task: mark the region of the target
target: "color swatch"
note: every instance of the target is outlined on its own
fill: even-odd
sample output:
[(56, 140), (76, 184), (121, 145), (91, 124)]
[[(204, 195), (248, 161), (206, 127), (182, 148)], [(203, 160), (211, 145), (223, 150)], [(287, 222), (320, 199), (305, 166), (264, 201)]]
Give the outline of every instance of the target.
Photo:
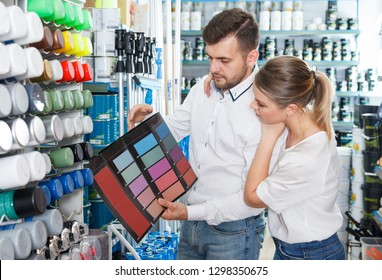
[(121, 137), (99, 153), (100, 154), (89, 163), (94, 175), (94, 187), (105, 202), (110, 210), (132, 236), (136, 242), (140, 241), (156, 222), (164, 211), (163, 207), (156, 202), (158, 198), (174, 201), (184, 194), (196, 182), (197, 177), (160, 114), (157, 113)]

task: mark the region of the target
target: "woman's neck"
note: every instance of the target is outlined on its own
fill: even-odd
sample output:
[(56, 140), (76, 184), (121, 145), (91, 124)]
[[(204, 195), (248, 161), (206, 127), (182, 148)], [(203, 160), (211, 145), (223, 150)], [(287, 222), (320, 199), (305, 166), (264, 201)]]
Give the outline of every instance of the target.
[(321, 130), (309, 117), (306, 113), (296, 113), (288, 118), (286, 122), (286, 126), (287, 126), (289, 130), (287, 139), (286, 144), (286, 148), (291, 147), (299, 143), (305, 139), (321, 131)]

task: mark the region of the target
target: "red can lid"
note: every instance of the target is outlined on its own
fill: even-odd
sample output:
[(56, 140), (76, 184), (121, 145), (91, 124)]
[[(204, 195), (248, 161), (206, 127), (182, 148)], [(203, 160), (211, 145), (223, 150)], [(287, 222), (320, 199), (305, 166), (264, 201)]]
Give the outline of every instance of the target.
[(93, 69), (89, 63), (84, 63), (82, 64), (84, 72), (84, 76), (82, 80), (81, 80), (77, 82), (81, 82), (92, 81), (93, 79)]
[(75, 76), (75, 70), (73, 65), (71, 61), (65, 60), (67, 61), (62, 61), (60, 62), (63, 70), (63, 78), (56, 82), (71, 82), (74, 80)]
[(74, 68), (75, 74), (74, 80), (77, 82), (81, 82), (84, 78), (84, 71), (83, 64), (82, 64), (78, 61), (73, 61), (72, 64)]

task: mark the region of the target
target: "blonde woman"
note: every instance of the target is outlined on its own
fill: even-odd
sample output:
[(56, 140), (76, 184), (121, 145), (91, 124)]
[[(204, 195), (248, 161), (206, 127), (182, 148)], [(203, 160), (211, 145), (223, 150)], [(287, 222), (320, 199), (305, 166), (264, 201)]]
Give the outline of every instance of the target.
[[(323, 73), (311, 70), (305, 62), (295, 57), (289, 56), (281, 56), (270, 60), (256, 73), (254, 83), (254, 100), (251, 105), (262, 124), (262, 132), (260, 142), (246, 180), (244, 195), (245, 202), (252, 207), (268, 207), (268, 223), (270, 232), (274, 240), (276, 249), (274, 259), (292, 260), (301, 259), (344, 259), (345, 255), (343, 246), (336, 233), (342, 225), (343, 218), (339, 208), (336, 204), (340, 172), (340, 161), (337, 151), (336, 144), (331, 123), (331, 110), (332, 92), (329, 80)], [(286, 128), (287, 138), (276, 165), (269, 174), (268, 170), (272, 153), (276, 142)]]

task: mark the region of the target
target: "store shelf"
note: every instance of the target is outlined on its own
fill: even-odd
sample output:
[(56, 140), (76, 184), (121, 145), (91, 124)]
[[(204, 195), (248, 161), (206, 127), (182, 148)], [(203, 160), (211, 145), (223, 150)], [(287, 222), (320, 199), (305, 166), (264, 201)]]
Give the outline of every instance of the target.
[[(306, 61), (309, 65), (319, 67), (338, 67), (355, 66), (359, 65), (359, 61)], [(209, 61), (207, 60), (184, 60), (182, 63), (184, 65), (209, 66)], [(260, 66), (264, 65), (267, 62), (264, 60), (259, 60), (257, 64)]]
[(336, 94), (337, 97), (382, 97), (382, 93), (378, 92), (365, 92), (361, 91), (353, 92), (348, 91), (346, 92), (337, 91)]
[(352, 130), (354, 126), (353, 122), (334, 121), (332, 123), (334, 129), (337, 130)]
[[(262, 36), (274, 36), (278, 35), (289, 36), (297, 36), (301, 37), (312, 36), (330, 36), (328, 35), (335, 36), (345, 36), (343, 35), (357, 36), (360, 34), (360, 30), (277, 30), (279, 31), (273, 30), (260, 30), (261, 37)], [(202, 30), (193, 30), (185, 31), (185, 30), (181, 32), (181, 36), (187, 37), (202, 36)]]

